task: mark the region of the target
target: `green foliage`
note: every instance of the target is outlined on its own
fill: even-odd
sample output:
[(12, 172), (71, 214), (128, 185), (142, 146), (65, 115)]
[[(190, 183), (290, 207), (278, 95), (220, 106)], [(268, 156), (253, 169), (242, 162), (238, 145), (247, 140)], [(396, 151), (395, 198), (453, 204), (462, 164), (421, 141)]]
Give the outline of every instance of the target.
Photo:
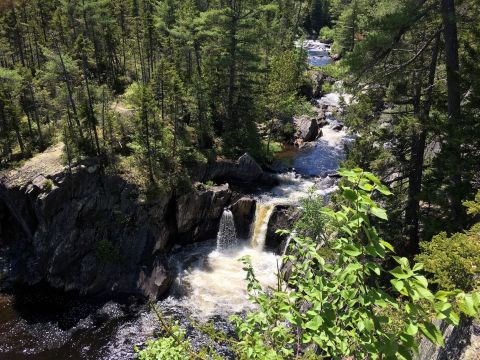
[(480, 224), (477, 224), (469, 230), (464, 233), (456, 233), (450, 237), (444, 232), (436, 236), (429, 242), (421, 242), (421, 254), (417, 255), (417, 260), (425, 264), (425, 270), (433, 274), (433, 282), (437, 284), (441, 289), (450, 290), (458, 288), (467, 291), (476, 290), (480, 290)]
[[(444, 232), (436, 236), (430, 241), (420, 243), (422, 252), (415, 259), (425, 264), (425, 270), (432, 274), (433, 278), (433, 282), (437, 284), (439, 288), (444, 290), (461, 289), (465, 291), (480, 290), (480, 223), (478, 223), (470, 229), (464, 232), (454, 234), (450, 237)], [(468, 201), (464, 203), (469, 209), (469, 214), (478, 214), (478, 210), (480, 206), (480, 197), (478, 193), (474, 201)]]
[[(388, 219), (386, 211), (373, 200), (374, 196), (392, 196), (391, 192), (373, 174), (360, 169), (338, 171), (345, 178), (340, 190), (344, 201), (339, 211), (321, 206), (321, 199), (313, 196), (303, 202), (304, 215), (297, 226), (296, 232), (283, 231), (292, 237), (289, 253), (282, 262), (292, 264), (288, 274), (277, 274), (277, 287), (264, 289), (255, 276), (249, 257), (242, 258), (251, 301), (257, 306), (257, 310), (247, 313), (246, 317), (232, 316), (237, 332), (237, 340), (217, 333), (211, 325), (196, 326), (212, 339), (228, 345), (239, 359), (298, 359), (331, 358), (411, 359), (418, 348), (420, 334), (438, 346), (443, 344), (442, 334), (433, 322), (436, 318), (457, 326), (460, 320), (460, 313), (476, 317), (480, 310), (480, 293), (467, 294), (458, 290), (431, 292), (426, 278), (421, 273), (424, 265), (417, 263), (412, 267), (407, 259), (393, 255), (393, 246), (381, 238), (373, 224)], [(184, 332), (175, 324), (168, 323), (155, 308), (164, 334), (156, 340), (148, 342), (143, 350), (136, 350), (140, 359), (221, 359), (211, 346), (194, 353)], [(333, 258), (326, 259), (321, 248), (326, 244), (333, 250)], [(391, 271), (383, 266), (390, 259), (397, 265)], [(390, 279), (391, 287), (385, 287), (385, 279)]]
[(168, 360), (166, 359), (179, 360), (190, 359), (189, 355), (192, 351), (190, 344), (185, 338), (185, 332), (180, 329), (177, 324), (169, 329), (170, 336), (160, 337), (155, 340), (151, 339), (146, 342), (144, 349), (135, 348), (138, 360)]
[[(250, 298), (260, 309), (247, 315), (246, 319), (233, 317), (239, 339), (237, 346), (243, 358), (264, 359), (306, 358), (314, 353), (318, 357), (341, 358), (351, 356), (358, 358), (375, 358), (410, 359), (418, 347), (418, 334), (422, 334), (435, 344), (442, 344), (443, 340), (439, 329), (432, 323), (432, 319), (442, 319), (453, 324), (458, 324), (459, 316), (452, 308), (452, 300), (465, 314), (474, 315), (480, 310), (480, 298), (479, 294), (467, 295), (459, 291), (431, 293), (427, 280), (420, 272), (422, 268), (421, 263), (411, 267), (407, 259), (391, 255), (393, 247), (379, 236), (371, 221), (387, 220), (386, 211), (371, 199), (374, 194), (391, 195), (390, 191), (372, 174), (357, 169), (339, 171), (346, 181), (340, 190), (346, 202), (338, 212), (325, 207), (320, 212), (327, 221), (327, 226), (337, 230), (329, 236), (330, 245), (337, 255), (333, 261), (326, 261), (319, 253), (321, 245), (310, 237), (299, 236), (292, 233), (292, 245), (290, 254), (284, 259), (292, 264), (291, 274), (286, 280), (279, 276), (277, 288), (265, 291), (256, 279), (248, 258), (243, 259), (247, 276)], [(392, 320), (385, 315), (385, 308), (398, 313), (400, 327), (392, 326)], [(379, 285), (384, 276), (391, 276), (392, 294)], [(389, 258), (396, 262), (397, 267), (389, 272), (380, 265)]]
[(34, 0), (9, 2), (0, 8), (0, 51), (2, 55), (0, 106), (3, 110), (0, 125), (1, 166), (8, 166), (43, 150), (54, 141), (63, 140), (66, 160), (70, 166), (86, 157), (96, 156), (104, 169), (110, 172), (123, 172), (125, 163), (133, 166), (129, 180), (137, 181), (145, 189), (152, 187), (168, 188), (184, 178), (187, 169), (216, 158), (218, 154), (233, 158), (247, 151), (260, 161), (267, 157), (263, 143), (270, 134), (257, 131), (275, 113), (289, 114), (304, 109), (306, 103), (297, 96), (299, 83), (305, 64), (305, 54), (294, 47), (294, 42), (299, 32), (299, 15), (305, 7), (300, 1), (283, 0), (219, 2), (130, 0), (86, 0), (79, 2)]
[(332, 40), (334, 39), (335, 31), (333, 28), (328, 27), (324, 26), (326, 27), (322, 27), (318, 35), (319, 39), (324, 40)]
[(48, 192), (52, 190), (53, 186), (54, 185), (52, 180), (51, 179), (47, 179), (43, 182), (42, 186), (42, 190), (45, 192)]

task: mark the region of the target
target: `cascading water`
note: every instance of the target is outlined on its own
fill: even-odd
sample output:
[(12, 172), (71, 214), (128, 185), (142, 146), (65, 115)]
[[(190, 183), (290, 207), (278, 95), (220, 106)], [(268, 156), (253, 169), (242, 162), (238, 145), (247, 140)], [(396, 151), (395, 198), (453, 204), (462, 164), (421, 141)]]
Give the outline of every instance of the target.
[(266, 235), (268, 228), (268, 223), (275, 207), (271, 204), (264, 204), (257, 202), (256, 207), (255, 219), (254, 224), (253, 234), (251, 240), (251, 246), (256, 249), (260, 251), (264, 249)]
[(237, 238), (235, 226), (232, 212), (226, 208), (222, 215), (219, 227), (219, 231), (217, 235), (217, 251), (224, 251), (231, 248), (235, 247), (237, 244)]

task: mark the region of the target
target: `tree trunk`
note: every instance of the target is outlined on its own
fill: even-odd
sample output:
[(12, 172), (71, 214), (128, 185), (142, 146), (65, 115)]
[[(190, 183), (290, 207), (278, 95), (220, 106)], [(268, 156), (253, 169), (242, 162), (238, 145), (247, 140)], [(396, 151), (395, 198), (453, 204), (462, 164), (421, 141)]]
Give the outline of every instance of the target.
[(419, 252), (420, 199), (419, 199), (422, 189), (423, 171), (425, 150), (429, 124), (429, 116), (432, 103), (432, 97), (438, 58), (440, 41), (440, 35), (438, 35), (433, 47), (431, 60), (428, 77), (426, 98), (423, 104), (420, 103), (421, 97), (421, 84), (418, 86), (416, 91), (414, 111), (420, 122), (420, 131), (414, 129), (411, 139), (411, 155), (408, 194), (405, 218), (406, 227), (409, 240), (407, 248), (408, 255), (412, 255)]
[(446, 153), (447, 155), (446, 164), (449, 168), (450, 179), (449, 180), (451, 188), (449, 192), (453, 214), (456, 219), (460, 220), (464, 213), (461, 190), (462, 184), (461, 174), (462, 166), (461, 150), (457, 135), (461, 119), (461, 104), (459, 63), (458, 46), (458, 39), (456, 19), (455, 0), (441, 0), (441, 9), (443, 21), (445, 45), (445, 54), (447, 74), (448, 104), (448, 112), (449, 120), (448, 135)]

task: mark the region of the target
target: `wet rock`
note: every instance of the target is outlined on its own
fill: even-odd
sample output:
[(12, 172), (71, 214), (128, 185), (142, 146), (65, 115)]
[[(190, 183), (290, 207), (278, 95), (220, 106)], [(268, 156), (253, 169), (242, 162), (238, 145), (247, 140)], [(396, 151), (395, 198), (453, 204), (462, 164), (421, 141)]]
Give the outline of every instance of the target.
[(256, 206), (256, 201), (253, 199), (248, 197), (244, 197), (235, 202), (231, 207), (231, 209), (234, 219), (235, 226), (237, 234), (240, 238), (248, 239), (250, 235), (251, 226), (255, 216)]
[(298, 220), (300, 213), (298, 209), (291, 205), (276, 205), (269, 219), (265, 244), (266, 249), (273, 251), (278, 254), (282, 254), (287, 244), (288, 236), (283, 234), (276, 233), (277, 230), (287, 229), (292, 229), (294, 223)]
[(338, 131), (342, 131), (344, 127), (344, 126), (343, 124), (339, 124), (335, 126), (334, 125), (333, 130)]

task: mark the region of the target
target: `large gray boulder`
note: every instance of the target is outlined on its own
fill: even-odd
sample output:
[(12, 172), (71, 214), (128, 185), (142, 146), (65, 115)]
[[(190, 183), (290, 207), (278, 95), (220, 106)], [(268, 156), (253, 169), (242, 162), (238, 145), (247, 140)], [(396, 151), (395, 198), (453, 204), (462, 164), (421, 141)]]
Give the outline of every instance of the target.
[(296, 138), (301, 140), (303, 142), (308, 142), (315, 141), (319, 137), (320, 129), (316, 118), (308, 117), (310, 116), (305, 116), (294, 117), (294, 124), (296, 131)]

